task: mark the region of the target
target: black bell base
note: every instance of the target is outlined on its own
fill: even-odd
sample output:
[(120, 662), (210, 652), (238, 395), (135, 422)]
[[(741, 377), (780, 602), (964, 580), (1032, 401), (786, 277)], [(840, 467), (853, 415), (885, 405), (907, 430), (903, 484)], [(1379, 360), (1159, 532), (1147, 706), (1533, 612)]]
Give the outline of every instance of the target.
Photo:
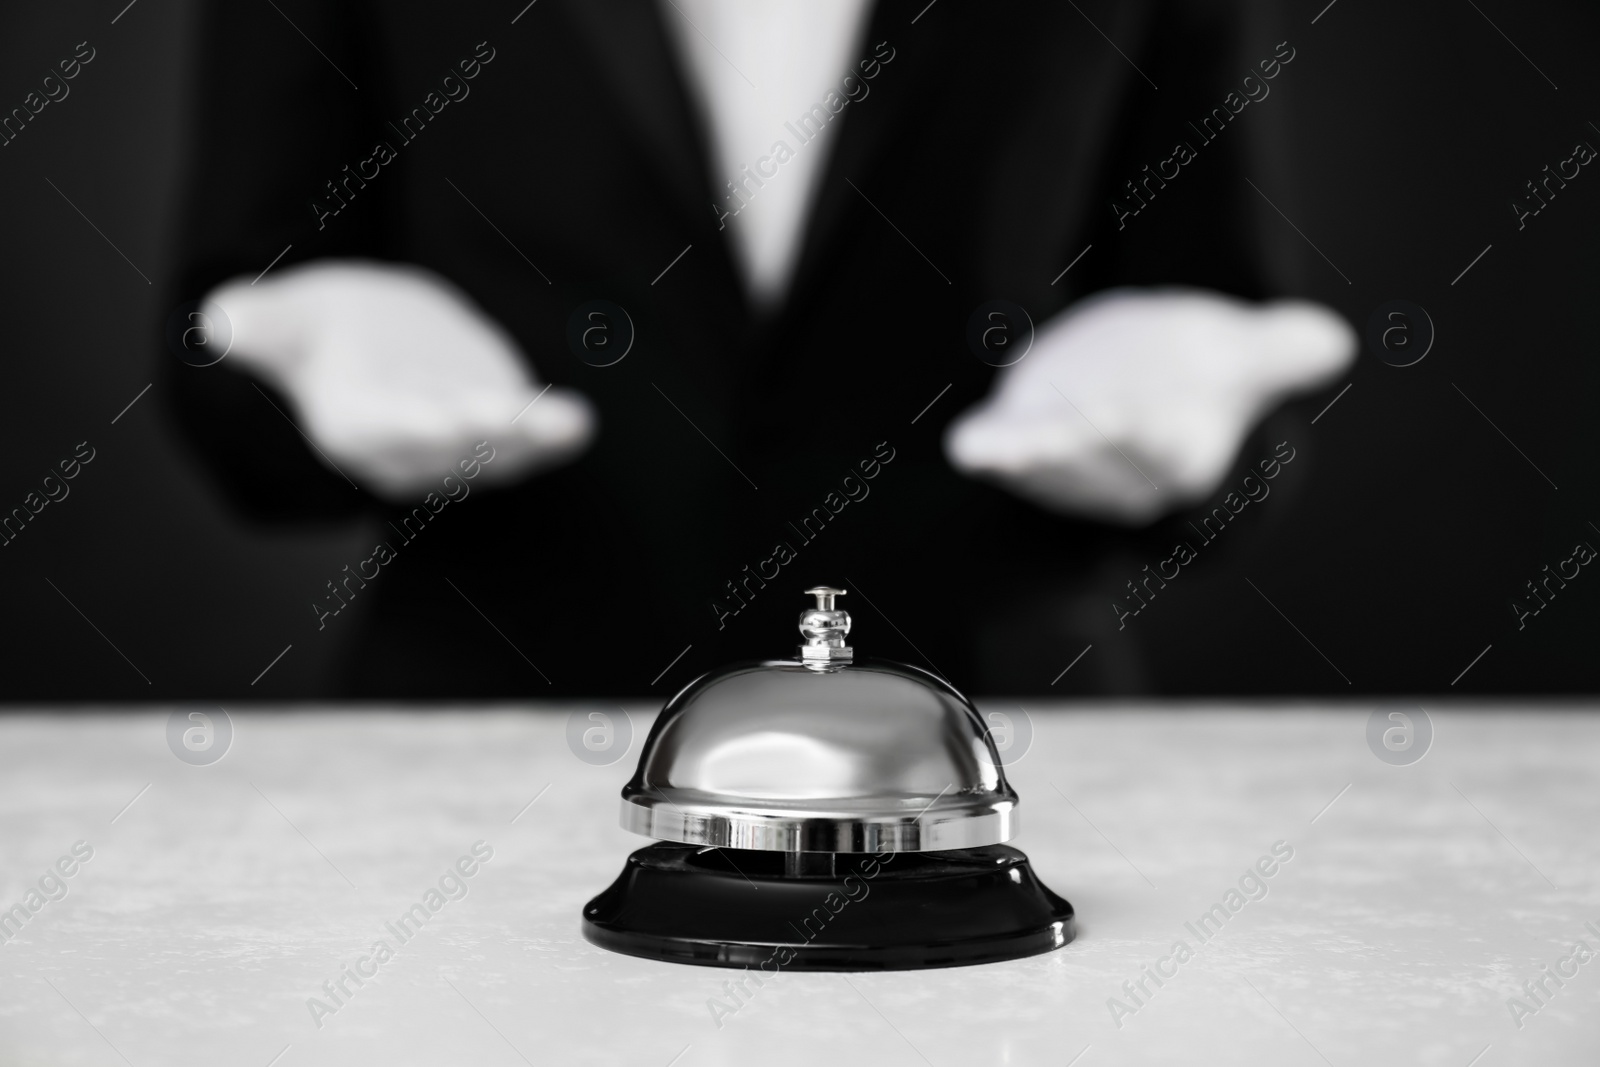
[(585, 906), (581, 930), (590, 943), (616, 952), (668, 962), (777, 971), (873, 971), (933, 968), (996, 962), (1048, 952), (1075, 938), (1073, 906), (1039, 882), (1023, 852), (1005, 845), (927, 853), (801, 854), (803, 864), (783, 853), (658, 843), (632, 853), (617, 881)]

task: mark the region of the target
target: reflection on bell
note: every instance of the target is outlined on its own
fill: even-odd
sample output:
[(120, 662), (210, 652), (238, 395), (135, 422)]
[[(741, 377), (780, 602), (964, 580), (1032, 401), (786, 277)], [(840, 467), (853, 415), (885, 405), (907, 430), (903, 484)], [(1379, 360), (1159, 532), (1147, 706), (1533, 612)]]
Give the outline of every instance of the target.
[(1075, 934), (1073, 908), (1037, 880), (1024, 853), (1004, 844), (1015, 833), (1017, 800), (979, 715), (962, 695), (938, 677), (909, 665), (856, 658), (846, 643), (851, 618), (834, 604), (844, 590), (816, 587), (817, 606), (802, 613), (799, 627), (806, 640), (795, 659), (741, 664), (707, 673), (668, 701), (643, 747), (637, 771), (622, 793), (621, 826), (659, 841), (632, 854), (618, 880), (584, 907), (583, 936), (604, 949), (660, 960), (768, 970), (888, 970), (991, 962), (1042, 953), (1066, 944)]

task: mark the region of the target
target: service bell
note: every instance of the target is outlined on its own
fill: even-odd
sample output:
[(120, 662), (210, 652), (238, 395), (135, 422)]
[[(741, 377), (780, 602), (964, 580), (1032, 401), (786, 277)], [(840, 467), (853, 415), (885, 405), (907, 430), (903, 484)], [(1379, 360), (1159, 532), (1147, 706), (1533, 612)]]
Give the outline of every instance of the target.
[(645, 742), (634, 777), (622, 791), (621, 825), (660, 842), (633, 853), (616, 882), (584, 908), (583, 933), (590, 942), (615, 951), (662, 960), (768, 970), (882, 970), (992, 962), (1049, 951), (1073, 939), (1074, 909), (1037, 880), (1024, 853), (1005, 844), (1017, 830), (1017, 801), (993, 741), (970, 701), (942, 679), (911, 665), (856, 657), (849, 644), (850, 616), (835, 605), (844, 590), (818, 586), (807, 591), (817, 602), (798, 619), (804, 642), (794, 658), (731, 665), (696, 678), (667, 702)]

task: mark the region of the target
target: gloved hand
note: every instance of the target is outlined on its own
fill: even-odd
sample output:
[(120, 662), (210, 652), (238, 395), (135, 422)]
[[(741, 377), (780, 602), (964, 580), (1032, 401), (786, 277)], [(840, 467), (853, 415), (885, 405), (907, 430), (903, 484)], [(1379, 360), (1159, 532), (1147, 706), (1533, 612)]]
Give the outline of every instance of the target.
[(583, 450), (595, 431), (595, 414), (587, 399), (574, 391), (552, 388), (543, 394), (512, 338), (447, 281), (421, 268), (352, 260), (324, 260), (283, 270), (252, 285), (248, 279), (234, 279), (209, 293), (202, 308), (218, 329), (232, 329), (228, 356), (273, 385), (289, 399), (297, 426), (342, 470), (390, 502), (411, 502), (434, 488), (479, 441), (488, 440), (495, 449), (495, 462), (482, 468), (485, 482), (503, 482), (570, 459)]
[(1330, 309), (1301, 301), (1256, 305), (1202, 290), (1124, 290), (1112, 290), (1081, 302), (1038, 329), (1033, 345), (1022, 361), (1001, 371), (991, 395), (958, 417), (947, 430), (944, 449), (952, 465), (968, 475), (991, 478), (1013, 492), (1053, 510), (1132, 525), (1204, 499), (1219, 487), (1247, 433), (1265, 413), (1291, 394), (1317, 389), (1350, 364), (1357, 348), (1356, 333)]

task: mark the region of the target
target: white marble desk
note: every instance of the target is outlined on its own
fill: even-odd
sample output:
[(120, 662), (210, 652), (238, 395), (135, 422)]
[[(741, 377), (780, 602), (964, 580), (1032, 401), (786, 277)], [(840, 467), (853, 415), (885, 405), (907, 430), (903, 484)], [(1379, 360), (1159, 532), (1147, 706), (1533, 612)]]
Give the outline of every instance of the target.
[[(1588, 710), (1430, 707), (1437, 734), (1427, 758), (1407, 768), (1380, 763), (1364, 741), (1368, 707), (1029, 706), (1037, 735), (1011, 776), (1023, 799), (1020, 838), (1043, 879), (1079, 909), (1079, 940), (1049, 955), (1003, 964), (887, 975), (781, 974), (717, 1028), (706, 1005), (733, 972), (631, 959), (590, 947), (577, 932), (580, 906), (615, 877), (629, 851), (646, 843), (616, 827), (616, 800), (650, 715), (634, 707), (634, 753), (608, 768), (580, 763), (563, 739), (567, 707), (235, 713), (231, 751), (213, 766), (185, 766), (168, 749), (163, 710), (0, 717), (0, 907), (11, 908), (80, 840), (94, 853), (0, 950), (0, 1065), (185, 1065), (634, 1064), (652, 1067), (740, 1064), (1324, 1064), (1552, 1065), (1600, 1063), (1600, 957), (1582, 966), (1517, 1026), (1506, 1003), (1584, 940), (1599, 953), (1600, 847), (1600, 717)], [(455, 899), (317, 1026), (307, 1004), (480, 839), (494, 849)], [(1186, 930), (1279, 840), (1295, 853), (1208, 944)], [(1116, 1026), (1107, 1002), (1182, 937), (1195, 954)]]

